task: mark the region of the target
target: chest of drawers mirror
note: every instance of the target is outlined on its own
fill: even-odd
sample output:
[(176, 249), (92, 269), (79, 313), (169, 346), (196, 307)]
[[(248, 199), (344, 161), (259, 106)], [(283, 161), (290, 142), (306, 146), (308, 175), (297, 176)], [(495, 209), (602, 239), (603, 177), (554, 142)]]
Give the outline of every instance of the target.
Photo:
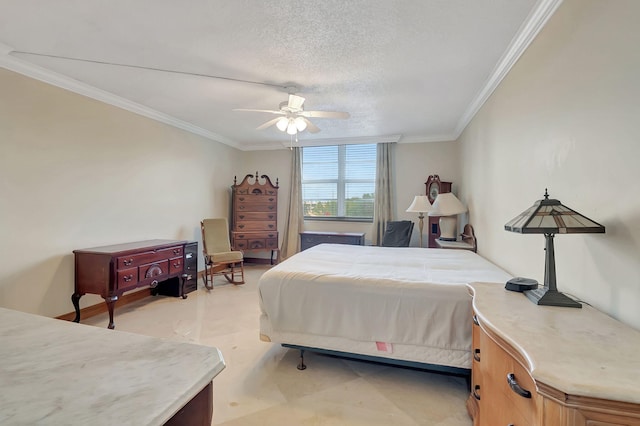
[(279, 261), (278, 228), (277, 218), (278, 200), (278, 180), (273, 184), (270, 178), (266, 175), (259, 176), (257, 171), (255, 175), (247, 174), (239, 184), (235, 177), (232, 189), (231, 245), (233, 250), (237, 250), (245, 252), (260, 251), (271, 251), (271, 264)]
[(175, 279), (180, 288), (177, 295), (186, 296), (185, 285), (189, 279), (191, 283), (197, 283), (197, 255), (197, 242), (156, 239), (91, 248), (74, 250), (75, 264), (75, 290), (72, 296), (72, 302), (76, 311), (75, 323), (80, 321), (79, 299), (86, 293), (100, 295), (105, 300), (109, 313), (109, 328), (114, 329), (113, 315), (115, 303), (124, 293), (145, 286), (155, 289), (166, 280)]
[(521, 293), (507, 291), (502, 284), (473, 283), (472, 351), (473, 355), (471, 393), (467, 401), (467, 408), (476, 426), (514, 425), (559, 426), (640, 426), (640, 332), (585, 304), (582, 309), (534, 305)]

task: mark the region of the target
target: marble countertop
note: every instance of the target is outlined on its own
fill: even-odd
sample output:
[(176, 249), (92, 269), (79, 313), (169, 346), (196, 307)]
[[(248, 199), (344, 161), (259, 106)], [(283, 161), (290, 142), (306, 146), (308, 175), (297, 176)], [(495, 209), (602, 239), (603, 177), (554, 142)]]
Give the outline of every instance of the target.
[(505, 290), (503, 286), (492, 283), (472, 283), (471, 287), (474, 294), (473, 306), (481, 322), (521, 353), (529, 363), (529, 369), (536, 382), (543, 383), (567, 394), (640, 404), (640, 381), (638, 377), (640, 370), (640, 332), (585, 304), (582, 309), (544, 306), (534, 304), (522, 294)]
[(188, 343), (172, 342), (156, 338), (84, 325), (0, 308), (0, 424), (79, 425), (162, 425), (226, 367), (219, 349)]

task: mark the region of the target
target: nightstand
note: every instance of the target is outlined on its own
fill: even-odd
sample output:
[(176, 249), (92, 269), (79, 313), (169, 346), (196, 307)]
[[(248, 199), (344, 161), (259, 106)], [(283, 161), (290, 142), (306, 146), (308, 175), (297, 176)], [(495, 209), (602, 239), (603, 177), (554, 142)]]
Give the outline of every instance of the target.
[(474, 246), (466, 242), (462, 241), (445, 241), (438, 239), (435, 240), (435, 241), (439, 248), (454, 249), (470, 250), (474, 251)]
[(473, 228), (470, 224), (466, 224), (464, 228), (460, 241), (446, 241), (438, 239), (435, 239), (435, 243), (439, 248), (469, 250), (477, 253), (477, 241), (475, 237), (475, 233)]

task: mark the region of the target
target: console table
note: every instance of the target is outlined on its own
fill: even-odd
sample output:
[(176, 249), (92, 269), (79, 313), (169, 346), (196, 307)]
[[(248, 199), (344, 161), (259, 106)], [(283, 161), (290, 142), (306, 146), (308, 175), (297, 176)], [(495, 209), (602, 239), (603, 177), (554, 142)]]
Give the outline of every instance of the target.
[(364, 245), (365, 241), (365, 233), (352, 233), (330, 232), (320, 232), (306, 231), (300, 233), (301, 241), (301, 251), (322, 243), (344, 244), (353, 245)]
[(473, 296), (472, 355), (472, 392), (466, 404), (476, 426), (512, 425), (595, 426), (623, 426), (640, 425), (640, 384), (637, 379), (640, 368), (640, 332), (619, 322), (586, 304), (580, 309), (535, 305), (522, 294), (505, 290), (503, 284), (471, 283)]
[(3, 385), (0, 407), (0, 424), (27, 425), (184, 425), (210, 426), (213, 412), (212, 381), (226, 366), (218, 348), (116, 331), (0, 308), (0, 358), (2, 362), (0, 381)]
[[(190, 281), (196, 281), (195, 275), (185, 273), (187, 265), (193, 266), (192, 259), (185, 260), (185, 253), (193, 253), (192, 244), (198, 244), (189, 241), (156, 239), (78, 250), (74, 250), (75, 260), (75, 290), (72, 296), (72, 301), (76, 314), (74, 322), (80, 322), (80, 313), (79, 300), (85, 293), (98, 294), (103, 297), (107, 305), (109, 316), (108, 328), (114, 329), (113, 315), (115, 303), (123, 293), (144, 286), (149, 286), (153, 289), (157, 287), (160, 282), (173, 278), (181, 279), (180, 295), (186, 299), (185, 282)], [(184, 249), (189, 244), (189, 250)]]

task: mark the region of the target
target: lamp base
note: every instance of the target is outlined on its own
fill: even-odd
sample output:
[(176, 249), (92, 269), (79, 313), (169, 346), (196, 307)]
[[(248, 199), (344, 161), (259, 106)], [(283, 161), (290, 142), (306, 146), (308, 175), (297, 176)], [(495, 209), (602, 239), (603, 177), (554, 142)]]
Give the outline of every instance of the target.
[(557, 291), (551, 290), (547, 287), (540, 287), (536, 289), (524, 291), (524, 293), (529, 300), (538, 305), (553, 306), (580, 308), (582, 307), (582, 305), (564, 294)]

